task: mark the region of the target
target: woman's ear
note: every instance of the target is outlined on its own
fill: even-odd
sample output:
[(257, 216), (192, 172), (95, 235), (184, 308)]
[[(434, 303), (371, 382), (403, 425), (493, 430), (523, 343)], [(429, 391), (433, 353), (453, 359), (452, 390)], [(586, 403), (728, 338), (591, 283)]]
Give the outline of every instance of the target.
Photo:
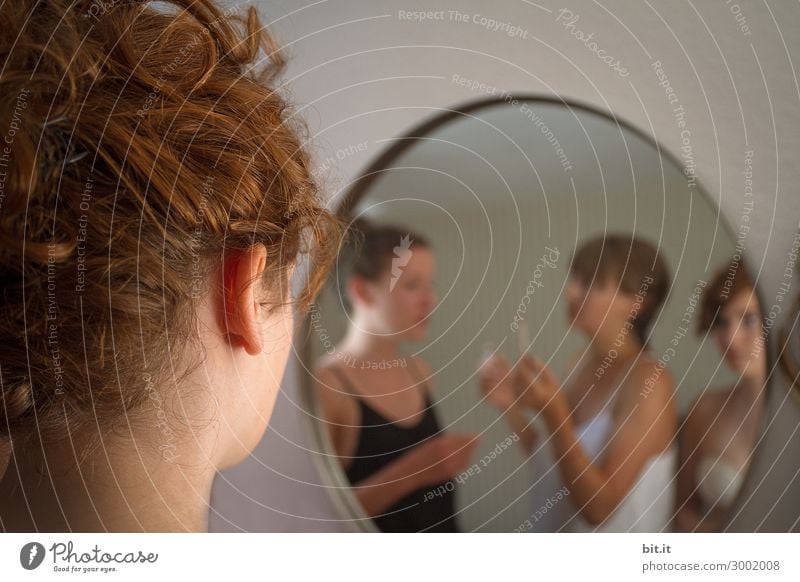
[(227, 255), (222, 268), (223, 278), (223, 290), (222, 303), (224, 311), (223, 326), (232, 344), (243, 346), (249, 355), (256, 355), (262, 352), (263, 345), (261, 334), (262, 315), (263, 309), (260, 303), (260, 282), (266, 267), (267, 250), (265, 246), (260, 243), (241, 251), (233, 252)]

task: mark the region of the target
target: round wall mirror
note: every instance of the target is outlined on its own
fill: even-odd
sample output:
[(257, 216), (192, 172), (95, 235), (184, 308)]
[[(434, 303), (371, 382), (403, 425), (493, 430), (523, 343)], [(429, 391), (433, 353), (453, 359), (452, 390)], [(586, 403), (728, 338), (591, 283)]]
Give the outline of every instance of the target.
[(351, 233), (327, 286), (308, 316), (301, 356), (314, 453), (345, 522), (363, 531), (721, 531), (749, 472), (763, 427), (767, 360), (758, 292), (734, 235), (696, 179), (691, 159), (667, 155), (654, 138), (607, 114), (576, 103), (522, 96), (474, 103), (441, 114), (402, 137), (387, 141), (387, 150), (353, 185), (340, 211)]

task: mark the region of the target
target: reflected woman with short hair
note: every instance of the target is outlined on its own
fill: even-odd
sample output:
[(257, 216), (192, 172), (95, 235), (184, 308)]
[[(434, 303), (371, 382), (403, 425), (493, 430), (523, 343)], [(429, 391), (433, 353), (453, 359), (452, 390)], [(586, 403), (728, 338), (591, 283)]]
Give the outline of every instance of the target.
[[(485, 368), (480, 382), (487, 399), (498, 407), (518, 434), (534, 467), (532, 515), (520, 526), (519, 531), (667, 531), (671, 520), (676, 453), (674, 443), (677, 426), (672, 376), (647, 348), (649, 329), (668, 292), (671, 280), (665, 263), (654, 245), (629, 235), (605, 235), (584, 242), (575, 252), (565, 293), (570, 325), (584, 334), (589, 342), (586, 350), (571, 359), (562, 382), (539, 359), (525, 355), (511, 368), (503, 356), (496, 356)], [(532, 413), (541, 419), (543, 427), (534, 428), (529, 418)]]
[(733, 385), (718, 389), (705, 389), (693, 404), (681, 429), (681, 455), (676, 516), (676, 529), (683, 531), (715, 532), (721, 529), (728, 511), (740, 490), (760, 431), (764, 408), (764, 394), (766, 382), (766, 358), (763, 321), (753, 282), (743, 264), (733, 261), (719, 272), (704, 293), (701, 306), (698, 334), (712, 337), (726, 364), (738, 377)]

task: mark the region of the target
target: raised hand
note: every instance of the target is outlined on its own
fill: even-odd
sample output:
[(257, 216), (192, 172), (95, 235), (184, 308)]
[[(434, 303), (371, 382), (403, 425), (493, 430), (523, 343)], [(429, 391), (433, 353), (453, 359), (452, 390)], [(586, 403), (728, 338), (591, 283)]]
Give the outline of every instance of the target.
[(539, 359), (533, 356), (526, 355), (521, 357), (514, 370), (514, 374), (516, 389), (520, 391), (524, 404), (533, 409), (545, 412), (562, 409), (565, 404), (563, 396), (560, 390), (560, 383), (547, 366)]
[(501, 412), (505, 412), (517, 402), (518, 396), (511, 367), (503, 354), (495, 353), (486, 358), (478, 373), (481, 392), (489, 403), (498, 408)]

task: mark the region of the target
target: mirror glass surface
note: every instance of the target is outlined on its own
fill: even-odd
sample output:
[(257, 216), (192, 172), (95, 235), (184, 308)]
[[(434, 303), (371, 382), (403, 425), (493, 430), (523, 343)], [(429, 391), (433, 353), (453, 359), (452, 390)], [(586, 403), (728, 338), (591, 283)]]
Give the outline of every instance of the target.
[[(308, 318), (303, 355), (318, 455), (346, 518), (360, 529), (447, 531), (712, 531), (721, 529), (746, 476), (763, 419), (763, 329), (757, 296), (735, 239), (695, 177), (691, 159), (666, 156), (651, 137), (586, 107), (533, 98), (486, 103), (447, 113), (425, 128), (385, 143), (389, 153), (356, 184), (342, 214), (365, 243), (348, 245)], [(571, 427), (585, 460), (560, 453), (552, 428), (525, 388), (520, 357), (524, 352), (545, 363), (572, 414)], [(508, 361), (512, 404), (492, 392), (482, 368), (499, 353)], [(624, 307), (628, 323), (652, 308), (650, 324), (641, 331), (647, 347), (629, 352), (639, 328), (629, 324), (608, 335)], [(622, 418), (662, 397), (666, 390), (672, 391), (648, 429)], [(641, 282), (639, 295), (621, 284), (620, 270), (633, 275), (658, 271), (653, 286)], [(638, 455), (640, 447), (659, 451), (630, 466), (613, 456)], [(568, 486), (568, 474), (583, 463), (591, 478)], [(463, 440), (431, 444), (434, 435), (463, 435)], [(380, 233), (393, 238), (387, 255), (377, 247)], [(587, 266), (600, 252), (593, 277), (586, 278)], [(582, 280), (571, 266), (580, 253)], [(393, 458), (381, 464), (381, 447)], [(532, 446), (521, 432), (537, 436)], [(414, 489), (403, 484), (420, 476)]]

